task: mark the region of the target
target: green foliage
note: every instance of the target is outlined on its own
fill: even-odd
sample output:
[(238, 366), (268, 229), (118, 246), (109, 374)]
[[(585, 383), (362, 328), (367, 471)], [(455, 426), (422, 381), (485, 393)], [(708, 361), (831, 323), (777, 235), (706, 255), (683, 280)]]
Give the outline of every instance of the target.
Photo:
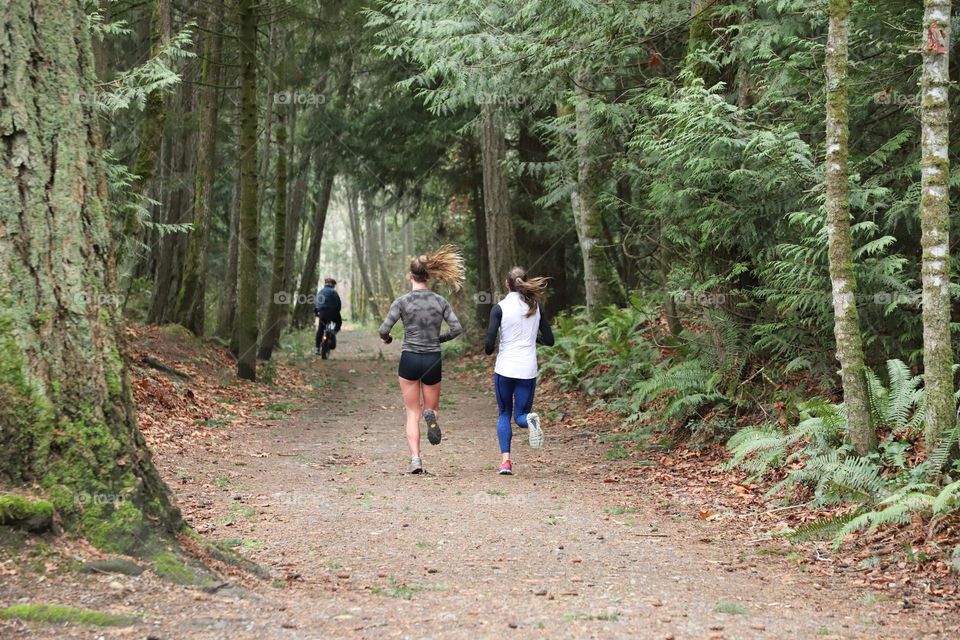
[(633, 381), (648, 376), (657, 354), (642, 334), (657, 316), (641, 306), (635, 298), (632, 305), (623, 309), (609, 308), (600, 322), (594, 323), (587, 321), (584, 308), (577, 308), (571, 313), (556, 317), (556, 345), (546, 353), (542, 370), (552, 373), (566, 387), (581, 387), (585, 392), (617, 397), (628, 393)]
[(887, 364), (887, 385), (872, 370), (868, 375), (871, 412), (876, 426), (886, 434), (877, 452), (865, 457), (857, 456), (845, 441), (846, 424), (843, 406), (813, 400), (802, 406), (800, 423), (787, 430), (771, 425), (741, 430), (726, 443), (732, 457), (726, 466), (744, 470), (756, 477), (776, 471), (784, 476), (767, 494), (771, 496), (781, 493), (789, 497), (793, 489), (803, 486), (813, 490), (813, 506), (852, 504), (856, 509), (841, 515), (822, 518), (791, 533), (794, 538), (832, 537), (837, 547), (850, 535), (864, 530), (871, 531), (881, 527), (908, 524), (916, 517), (930, 518), (943, 516), (960, 511), (960, 481), (952, 481), (943, 486), (938, 483), (945, 459), (933, 457), (953, 447), (957, 436), (956, 431), (947, 434), (941, 446), (925, 462), (915, 466), (909, 465), (914, 441), (923, 433), (923, 400), (922, 377), (913, 375), (903, 362), (891, 359)]
[[(112, 80), (96, 86), (96, 95), (89, 98), (95, 99), (99, 109), (105, 113), (110, 114), (129, 109), (143, 110), (148, 96), (155, 91), (169, 91), (182, 80), (175, 68), (178, 61), (195, 57), (190, 48), (193, 43), (193, 31), (198, 26), (192, 21), (186, 23), (152, 56), (144, 62), (124, 70), (120, 70)], [(136, 34), (126, 21), (107, 22), (99, 2), (92, 0), (85, 0), (88, 24), (93, 37), (101, 41), (108, 39), (134, 38)]]

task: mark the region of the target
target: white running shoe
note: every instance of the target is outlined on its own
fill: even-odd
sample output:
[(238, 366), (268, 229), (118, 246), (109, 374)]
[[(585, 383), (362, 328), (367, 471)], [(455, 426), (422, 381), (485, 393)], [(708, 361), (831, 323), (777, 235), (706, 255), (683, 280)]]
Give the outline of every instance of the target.
[(544, 440), (544, 435), (540, 425), (540, 419), (538, 413), (528, 413), (527, 417), (529, 436), (529, 444), (532, 448), (537, 449), (542, 448)]

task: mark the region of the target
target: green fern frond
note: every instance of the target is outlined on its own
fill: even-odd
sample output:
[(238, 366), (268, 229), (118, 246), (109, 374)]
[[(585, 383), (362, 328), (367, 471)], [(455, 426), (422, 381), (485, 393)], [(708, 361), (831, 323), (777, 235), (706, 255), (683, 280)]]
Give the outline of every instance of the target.
[(871, 511), (858, 516), (852, 519), (839, 531), (834, 539), (833, 546), (835, 550), (839, 548), (846, 537), (852, 534), (866, 529), (873, 531), (880, 527), (895, 524), (907, 524), (911, 521), (913, 512), (907, 504), (898, 502), (878, 511)]
[(803, 525), (787, 535), (790, 540), (799, 542), (809, 540), (834, 538), (840, 530), (850, 523), (857, 516), (856, 512), (838, 515), (828, 516), (823, 516), (812, 522)]
[(947, 485), (933, 498), (932, 509), (935, 515), (944, 515), (960, 509), (960, 479)]

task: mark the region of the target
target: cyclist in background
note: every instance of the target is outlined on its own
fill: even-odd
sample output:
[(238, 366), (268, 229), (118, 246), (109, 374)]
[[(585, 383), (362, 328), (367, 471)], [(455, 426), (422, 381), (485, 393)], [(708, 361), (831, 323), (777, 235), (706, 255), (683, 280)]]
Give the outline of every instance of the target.
[(335, 323), (334, 331), (339, 332), (342, 325), (341, 309), (342, 305), (341, 300), (336, 290), (336, 280), (328, 276), (324, 281), (324, 285), (317, 293), (315, 304), (315, 314), (319, 319), (315, 341), (314, 353), (320, 353), (325, 329), (330, 322)]

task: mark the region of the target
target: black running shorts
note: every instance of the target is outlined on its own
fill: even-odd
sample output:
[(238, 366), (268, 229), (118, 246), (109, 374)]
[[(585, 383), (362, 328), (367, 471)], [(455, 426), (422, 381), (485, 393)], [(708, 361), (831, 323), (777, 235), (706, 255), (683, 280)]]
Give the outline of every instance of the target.
[(442, 376), (441, 352), (429, 352), (423, 353), (408, 351), (402, 351), (398, 373), (401, 378), (413, 381), (418, 381), (426, 385), (433, 385), (441, 382)]

